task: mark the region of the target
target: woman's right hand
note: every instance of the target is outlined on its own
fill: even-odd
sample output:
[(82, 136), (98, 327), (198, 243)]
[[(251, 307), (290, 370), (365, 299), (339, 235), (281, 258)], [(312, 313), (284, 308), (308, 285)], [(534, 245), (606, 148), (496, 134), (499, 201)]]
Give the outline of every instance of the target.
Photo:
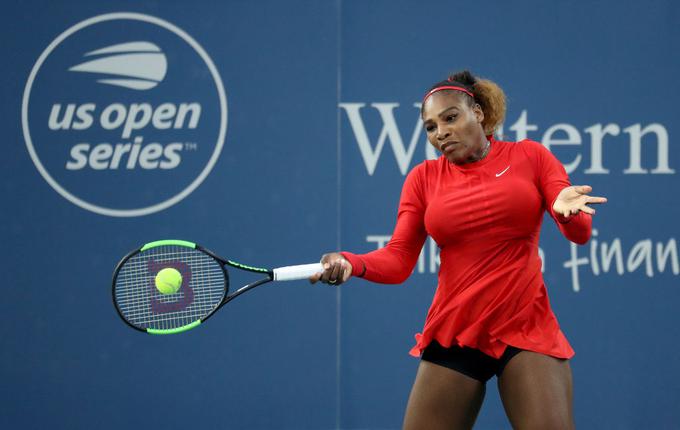
[(316, 273), (309, 278), (310, 283), (314, 284), (319, 281), (332, 285), (339, 285), (347, 281), (351, 276), (353, 268), (349, 261), (344, 258), (340, 253), (330, 253), (322, 255), (321, 262), (324, 269), (323, 272)]

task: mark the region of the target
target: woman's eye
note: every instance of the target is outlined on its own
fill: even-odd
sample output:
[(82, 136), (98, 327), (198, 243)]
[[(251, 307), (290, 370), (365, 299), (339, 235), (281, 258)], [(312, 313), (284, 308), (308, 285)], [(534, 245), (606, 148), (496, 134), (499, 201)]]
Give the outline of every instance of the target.
[(435, 127), (431, 125), (427, 125), (425, 128), (428, 133), (434, 131)]
[(448, 122), (451, 122), (455, 120), (457, 116), (458, 115), (448, 115), (446, 119), (447, 119)]

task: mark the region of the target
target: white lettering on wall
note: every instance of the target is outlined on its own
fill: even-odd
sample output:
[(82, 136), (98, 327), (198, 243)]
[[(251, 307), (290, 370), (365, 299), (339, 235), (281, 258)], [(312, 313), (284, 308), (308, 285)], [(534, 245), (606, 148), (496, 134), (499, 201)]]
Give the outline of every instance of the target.
[[(417, 120), (408, 147), (406, 149), (394, 116), (394, 108), (398, 107), (399, 103), (372, 103), (371, 107), (378, 111), (383, 125), (375, 147), (370, 142), (360, 110), (367, 105), (364, 103), (340, 103), (340, 108), (344, 109), (347, 115), (369, 175), (373, 175), (384, 146), (388, 139), (402, 175), (407, 173), (413, 157), (422, 128), (422, 121)], [(419, 104), (413, 105), (419, 109)]]
[[(597, 276), (608, 274), (622, 276), (642, 270), (646, 276), (651, 278), (658, 274), (669, 272), (675, 276), (680, 275), (680, 263), (676, 238), (670, 238), (666, 241), (659, 241), (655, 243), (650, 239), (642, 239), (636, 242), (625, 252), (620, 238), (615, 238), (610, 241), (604, 241), (599, 238), (597, 229), (593, 229), (591, 241), (586, 245), (580, 246), (569, 241), (569, 258), (562, 263), (562, 267), (570, 272), (571, 285), (572, 291), (577, 292), (581, 291), (581, 283), (580, 278), (582, 266), (590, 267), (592, 275)], [(428, 237), (417, 262), (414, 273), (423, 274), (438, 274), (440, 263), (439, 249), (434, 240)], [(390, 235), (366, 235), (366, 242), (371, 243), (377, 250), (383, 247), (390, 241)], [(540, 247), (537, 252), (542, 261), (541, 271), (544, 272), (547, 264), (544, 250)], [(582, 250), (588, 248), (584, 255)]]
[[(413, 163), (415, 151), (421, 139), (425, 147), (425, 159), (434, 159), (438, 154), (422, 135), (422, 122), (420, 116), (420, 103), (413, 103), (415, 125), (409, 124), (408, 128), (413, 130), (407, 147), (404, 143), (403, 137), (394, 115), (395, 109), (399, 107), (400, 103), (371, 103), (370, 107), (379, 114), (381, 122), (380, 131), (372, 134), (379, 135), (375, 144), (371, 143), (363, 116), (369, 109), (364, 109), (368, 103), (340, 103), (338, 107), (346, 113), (358, 147), (369, 175), (374, 175), (380, 160), (384, 147), (388, 140), (401, 174), (406, 175)], [(621, 149), (622, 141), (621, 126), (613, 123), (604, 124), (598, 123), (584, 128), (584, 133), (590, 137), (584, 142), (582, 134), (576, 126), (566, 123), (558, 123), (549, 126), (541, 136), (532, 136), (529, 132), (539, 132), (538, 125), (530, 123), (528, 113), (525, 108), (508, 130), (515, 133), (514, 140), (518, 141), (528, 138), (539, 139), (549, 149), (555, 146), (573, 146), (575, 152), (570, 159), (562, 161), (568, 174), (576, 171), (582, 163), (583, 154), (590, 150), (590, 165), (582, 172), (586, 174), (609, 174), (610, 170), (606, 166), (606, 150), (624, 153)], [(622, 174), (675, 174), (675, 169), (670, 167), (668, 130), (661, 124), (653, 123), (648, 125), (634, 124), (623, 129), (623, 134), (627, 136), (628, 158), (629, 165)], [(653, 145), (656, 141), (656, 166), (650, 170), (644, 167), (642, 156), (642, 145), (644, 139), (646, 145)], [(58, 121), (54, 119), (54, 127), (60, 127)]]

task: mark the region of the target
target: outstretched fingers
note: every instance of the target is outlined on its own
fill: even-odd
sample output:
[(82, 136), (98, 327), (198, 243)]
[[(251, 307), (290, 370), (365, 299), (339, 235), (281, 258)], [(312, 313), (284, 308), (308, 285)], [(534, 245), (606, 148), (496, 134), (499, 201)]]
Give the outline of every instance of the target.
[(577, 193), (587, 198), (586, 203), (590, 203), (599, 204), (607, 202), (607, 198), (598, 196), (588, 196), (589, 193), (592, 192), (592, 187), (588, 185), (583, 185), (579, 186), (575, 186), (574, 189)]
[(572, 210), (572, 214), (574, 215), (578, 213), (579, 210), (586, 213), (591, 215), (595, 214), (596, 210), (590, 207), (585, 204), (582, 204), (578, 209)]
[(582, 194), (587, 194), (591, 192), (592, 192), (592, 187), (588, 185), (582, 185), (578, 186), (575, 186), (574, 188), (577, 193)]
[(595, 214), (596, 210), (588, 205), (593, 204), (602, 204), (607, 202), (607, 198), (598, 196), (592, 196), (586, 195), (592, 191), (592, 187), (588, 185), (582, 185), (580, 186), (576, 186), (575, 189), (581, 196), (582, 203), (578, 207), (576, 211), (572, 209), (571, 213), (574, 214), (579, 210), (591, 215)]
[(607, 198), (603, 197), (600, 197), (588, 196), (587, 204), (600, 204), (605, 203), (607, 202)]

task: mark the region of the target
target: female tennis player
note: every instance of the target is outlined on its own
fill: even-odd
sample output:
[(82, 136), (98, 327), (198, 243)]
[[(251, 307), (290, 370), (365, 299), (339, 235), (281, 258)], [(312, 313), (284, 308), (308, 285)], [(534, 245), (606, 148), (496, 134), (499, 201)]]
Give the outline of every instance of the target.
[(607, 202), (605, 198), (589, 196), (591, 186), (572, 186), (561, 163), (542, 144), (532, 141), (508, 142), (495, 140), (492, 135), (505, 116), (505, 95), (496, 84), (463, 71), (433, 86), (423, 98), (421, 114), (429, 142), (442, 154), (438, 159), (424, 161), (409, 173), (403, 186), (396, 225), (391, 240), (384, 248), (361, 255), (345, 252), (325, 254), (322, 258), (325, 270), (309, 279), (339, 286), (353, 275), (378, 283), (402, 283), (412, 272), (427, 235), (431, 236), (440, 248), (440, 266), (437, 289), (423, 329), (411, 354), (422, 357), (404, 416), (404, 429), (460, 429), (473, 427), (484, 397), (486, 381), (496, 374), (500, 395), (508, 418), (514, 429), (573, 429), (572, 379), (569, 361), (574, 352), (561, 330), (550, 306), (541, 272), (541, 263), (538, 253), (539, 234), (544, 211), (548, 211), (565, 237), (578, 244), (587, 243), (591, 233), (591, 217), (596, 211), (587, 204)]

